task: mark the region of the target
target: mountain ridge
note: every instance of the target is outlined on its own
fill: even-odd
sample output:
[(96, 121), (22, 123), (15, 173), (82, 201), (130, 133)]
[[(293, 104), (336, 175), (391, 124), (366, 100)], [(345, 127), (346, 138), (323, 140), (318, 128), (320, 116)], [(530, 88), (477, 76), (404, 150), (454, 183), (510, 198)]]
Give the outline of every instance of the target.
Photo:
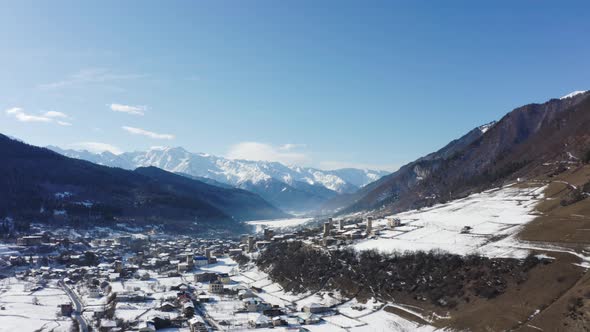
[(51, 150), (26, 144), (9, 138), (0, 134), (0, 153), (3, 157), (0, 169), (3, 175), (0, 179), (0, 216), (12, 216), (28, 220), (49, 221), (60, 219), (84, 225), (90, 223), (107, 223), (119, 220), (126, 220), (133, 223), (167, 224), (171, 223), (189, 226), (196, 220), (222, 227), (227, 226), (237, 228), (240, 221), (279, 218), (289, 216), (255, 194), (244, 190), (222, 188), (161, 170), (140, 169), (133, 171), (93, 164), (88, 161), (66, 157)]
[[(416, 208), (465, 196), (475, 191), (501, 185), (503, 181), (513, 180), (518, 176), (534, 176), (535, 168), (547, 161), (551, 161), (563, 155), (563, 147), (569, 147), (570, 153), (582, 154), (589, 138), (584, 129), (590, 130), (590, 120), (585, 117), (590, 111), (590, 93), (577, 91), (559, 99), (554, 98), (542, 103), (533, 103), (516, 108), (492, 124), (478, 127), (434, 153), (429, 154), (403, 166), (397, 171), (363, 188), (350, 200), (345, 208), (340, 205), (341, 213), (347, 213), (375, 209), (383, 209), (391, 212)], [(563, 129), (572, 127), (570, 131)]]
[(341, 194), (351, 193), (389, 173), (389, 172), (350, 168), (326, 171), (321, 169), (286, 165), (276, 162), (263, 161), (235, 160), (203, 153), (192, 153), (181, 147), (162, 147), (152, 148), (146, 151), (125, 152), (117, 156), (109, 152), (97, 153), (74, 150), (65, 150), (55, 146), (47, 146), (52, 150), (69, 157), (87, 160), (98, 164), (126, 169), (134, 169), (138, 167), (153, 166), (175, 173), (184, 174), (199, 178), (207, 178), (217, 182), (248, 190), (255, 192), (278, 207), (290, 211), (307, 211), (314, 210), (323, 202)]

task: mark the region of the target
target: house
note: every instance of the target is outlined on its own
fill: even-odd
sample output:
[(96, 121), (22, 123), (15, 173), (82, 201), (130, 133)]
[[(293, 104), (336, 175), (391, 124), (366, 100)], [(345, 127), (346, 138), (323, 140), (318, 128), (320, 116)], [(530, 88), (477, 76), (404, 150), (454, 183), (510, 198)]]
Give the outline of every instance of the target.
[(217, 279), (217, 275), (216, 273), (208, 272), (199, 272), (201, 273), (196, 273), (194, 276), (194, 281), (197, 282), (209, 282), (213, 281)]
[(206, 303), (210, 302), (211, 298), (209, 296), (205, 295), (199, 295), (197, 298), (198, 302), (201, 303)]
[(188, 301), (183, 304), (183, 312), (184, 316), (189, 317), (190, 317), (194, 316), (195, 310), (195, 308), (192, 302), (193, 301)]
[(185, 262), (181, 262), (183, 263), (178, 263), (177, 268), (178, 273), (186, 272), (192, 269), (192, 266)]
[(287, 321), (285, 316), (276, 316), (271, 319), (272, 321), (272, 326), (276, 327), (277, 326), (284, 326), (288, 325)]
[(253, 291), (246, 289), (247, 290), (243, 290), (239, 291), (238, 296), (239, 299), (241, 300), (249, 298), (256, 297), (256, 296), (253, 292)]
[(243, 252), (244, 251), (240, 248), (236, 249), (229, 249), (228, 255), (230, 256), (234, 256), (241, 255)]
[(229, 274), (225, 273), (220, 273), (219, 275), (218, 273), (217, 280), (224, 284), (230, 284), (231, 282), (231, 280)]
[(256, 320), (251, 320), (249, 323), (250, 326), (254, 328), (266, 328), (272, 326), (272, 320), (268, 317), (262, 314), (255, 319)]
[(241, 301), (243, 301), (244, 310), (248, 311), (249, 312), (256, 312), (265, 310), (270, 308), (269, 304), (264, 302), (257, 298), (251, 297), (252, 298), (247, 298)]
[(99, 298), (101, 297), (101, 293), (99, 288), (97, 287), (89, 287), (87, 293), (88, 297), (93, 298)]
[(172, 303), (168, 302), (164, 302), (160, 307), (159, 309), (160, 311), (169, 312), (175, 310), (176, 307)]
[(208, 329), (206, 324), (201, 316), (194, 316), (194, 317), (190, 319), (188, 323), (189, 323), (190, 331), (193, 332), (208, 332)]
[(395, 217), (389, 216), (390, 217), (386, 217), (387, 221), (387, 223), (388, 227), (392, 229), (396, 227), (401, 226), (401, 221), (400, 219)]
[(208, 288), (211, 293), (219, 294), (224, 292), (224, 285), (219, 281), (214, 281), (210, 283)]
[(22, 246), (31, 246), (40, 245), (42, 242), (43, 238), (44, 237), (35, 235), (33, 236), (25, 236), (17, 239), (17, 245)]
[(270, 317), (272, 317), (281, 316), (285, 314), (278, 306), (276, 307), (269, 308), (271, 307), (269, 307), (262, 309), (262, 313), (267, 316)]
[(299, 316), (298, 320), (300, 324), (308, 324), (306, 325), (316, 324), (320, 322), (320, 318), (317, 315), (307, 312)]
[(204, 266), (208, 264), (208, 258), (204, 256), (195, 256), (194, 258), (194, 262), (196, 266), (201, 267), (199, 266)]
[(138, 331), (141, 332), (155, 332), (156, 330), (155, 325), (153, 322), (149, 321), (143, 321), (138, 324)]
[(189, 285), (185, 283), (180, 283), (170, 287), (170, 290), (177, 291), (185, 291), (189, 289)]
[(73, 308), (72, 303), (66, 303), (60, 305), (60, 311), (62, 316), (71, 316), (71, 315), (73, 312)]
[(256, 244), (257, 249), (261, 249), (266, 247), (272, 243), (269, 241), (257, 241)]
[(349, 230), (344, 233), (345, 237), (351, 240), (361, 239), (363, 237), (361, 232), (358, 230)]
[(307, 313), (320, 313), (331, 310), (330, 309), (330, 308), (325, 306), (321, 304), (315, 303), (311, 303), (309, 304), (308, 304), (303, 307), (303, 311)]
[(115, 321), (114, 320), (106, 319), (101, 319), (100, 322), (100, 326), (99, 331), (102, 332), (109, 332), (114, 330), (117, 326)]

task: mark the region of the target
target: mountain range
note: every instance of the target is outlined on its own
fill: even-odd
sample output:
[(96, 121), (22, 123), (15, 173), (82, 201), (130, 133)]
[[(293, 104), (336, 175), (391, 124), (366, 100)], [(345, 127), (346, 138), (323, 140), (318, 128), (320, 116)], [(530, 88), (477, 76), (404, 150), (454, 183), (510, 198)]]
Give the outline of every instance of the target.
[(132, 171), (99, 165), (86, 161), (67, 157), (44, 148), (37, 147), (0, 135), (0, 153), (3, 157), (0, 167), (0, 215), (19, 219), (45, 221), (67, 220), (95, 224), (124, 221), (143, 223), (171, 225), (180, 223), (188, 230), (195, 222), (203, 227), (238, 228), (239, 221), (278, 218), (289, 216), (255, 194), (238, 188), (224, 188), (152, 167), (141, 167)]
[(351, 213), (361, 211), (399, 212), (464, 197), (472, 193), (523, 179), (532, 179), (562, 172), (569, 162), (590, 159), (590, 92), (579, 91), (539, 104), (535, 103), (516, 108), (498, 120), (476, 128), (438, 150), (403, 166), (397, 171), (388, 175), (380, 171), (349, 169), (329, 171), (285, 165), (275, 162), (235, 160), (199, 153), (192, 153), (180, 148), (155, 148), (141, 152), (129, 152), (118, 155), (107, 152), (98, 154), (50, 147), (59, 154), (2, 136), (0, 150), (7, 159), (1, 166), (3, 171), (0, 214), (6, 214), (20, 206), (20, 213), (33, 213), (50, 205), (54, 210), (65, 204), (51, 196), (63, 192), (75, 193), (75, 204), (92, 199), (105, 206), (104, 216), (116, 212), (121, 216), (152, 216), (165, 210), (163, 219), (185, 219), (189, 216), (205, 219), (244, 220), (277, 218), (287, 216), (281, 209), (289, 211), (319, 210), (325, 213)]
[(48, 146), (49, 149), (69, 157), (90, 161), (96, 164), (132, 170), (139, 167), (153, 166), (171, 172), (187, 176), (219, 186), (227, 185), (247, 190), (256, 193), (272, 204), (284, 210), (297, 213), (308, 212), (317, 208), (325, 201), (338, 196), (355, 192), (360, 188), (390, 173), (382, 171), (348, 168), (328, 171), (319, 169), (285, 165), (277, 162), (240, 160), (235, 160), (202, 153), (192, 153), (180, 147), (164, 147), (152, 148), (146, 151), (127, 152), (117, 155), (110, 152), (94, 153), (88, 151), (70, 150), (65, 150), (55, 146)]

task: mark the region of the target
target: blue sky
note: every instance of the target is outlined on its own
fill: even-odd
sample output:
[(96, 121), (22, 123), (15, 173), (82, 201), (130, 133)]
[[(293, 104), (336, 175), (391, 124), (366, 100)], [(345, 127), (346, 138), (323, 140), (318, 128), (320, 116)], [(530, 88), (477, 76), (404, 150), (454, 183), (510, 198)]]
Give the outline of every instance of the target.
[(531, 102), (540, 102), (578, 90), (590, 89), (590, 44), (586, 41), (590, 28), (588, 1), (510, 1), (492, 2), (470, 1), (164, 1), (101, 1), (96, 3), (72, 1), (13, 1), (0, 9), (0, 132), (40, 145), (125, 151), (146, 149), (151, 146), (182, 146), (189, 150), (239, 158), (268, 159), (327, 168), (355, 166), (392, 169), (440, 147), (478, 125), (494, 120), (516, 107)]

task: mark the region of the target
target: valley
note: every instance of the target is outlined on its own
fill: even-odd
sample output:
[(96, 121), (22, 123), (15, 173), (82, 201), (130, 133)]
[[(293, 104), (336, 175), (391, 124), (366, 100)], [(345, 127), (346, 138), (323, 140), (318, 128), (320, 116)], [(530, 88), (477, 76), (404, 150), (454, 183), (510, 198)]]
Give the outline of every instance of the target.
[(391, 1), (274, 1), (24, 0), (3, 2), (0, 12), (0, 312), (0, 332), (590, 332), (590, 65), (590, 46), (582, 38), (590, 29), (590, 2), (578, 0), (550, 1)]
[(270, 162), (235, 160), (188, 152), (181, 148), (155, 148), (145, 152), (114, 154), (37, 147), (0, 135), (0, 148), (4, 156), (0, 210), (0, 316), (13, 327), (23, 324), (35, 331), (158, 331), (226, 331), (282, 329), (304, 331), (584, 331), (590, 329), (590, 155), (588, 151), (590, 120), (590, 92), (580, 92), (556, 99), (517, 108), (498, 121), (479, 126), (435, 152), (415, 160), (388, 175), (383, 172), (357, 169), (325, 171)]

